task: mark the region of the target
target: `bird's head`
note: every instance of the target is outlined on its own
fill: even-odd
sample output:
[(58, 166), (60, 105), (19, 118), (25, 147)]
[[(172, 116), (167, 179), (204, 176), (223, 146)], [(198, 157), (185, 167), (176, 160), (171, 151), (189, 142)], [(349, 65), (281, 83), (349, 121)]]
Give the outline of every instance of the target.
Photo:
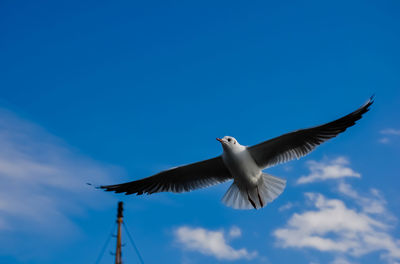
[(239, 149), (241, 146), (237, 141), (236, 139), (230, 136), (226, 136), (221, 139), (220, 138), (216, 138), (216, 140), (220, 142), (224, 150), (232, 150)]

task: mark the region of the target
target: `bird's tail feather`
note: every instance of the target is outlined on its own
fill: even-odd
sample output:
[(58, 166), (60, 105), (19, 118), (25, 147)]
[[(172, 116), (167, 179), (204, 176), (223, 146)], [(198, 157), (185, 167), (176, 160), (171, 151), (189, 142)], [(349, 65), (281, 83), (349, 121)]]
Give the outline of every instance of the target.
[(258, 209), (263, 207), (267, 205), (267, 203), (271, 202), (278, 196), (282, 193), (286, 185), (286, 180), (270, 175), (266, 173), (262, 173), (262, 177), (257, 187), (250, 190), (240, 190), (234, 181), (221, 200), (226, 206), (231, 207), (235, 209)]
[(264, 202), (264, 207), (267, 203), (271, 202), (279, 196), (284, 190), (286, 186), (286, 180), (266, 173), (262, 173), (262, 185), (258, 188), (259, 192), (260, 195)]
[(227, 191), (222, 199), (222, 201), (226, 206), (231, 207), (235, 209), (252, 209), (253, 207), (251, 203), (248, 199), (246, 193), (242, 193), (234, 181)]

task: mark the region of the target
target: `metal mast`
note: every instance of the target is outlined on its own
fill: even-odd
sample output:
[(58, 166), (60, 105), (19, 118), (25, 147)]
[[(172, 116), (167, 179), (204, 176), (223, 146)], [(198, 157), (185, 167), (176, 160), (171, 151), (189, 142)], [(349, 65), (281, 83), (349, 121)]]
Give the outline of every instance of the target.
[(123, 222), (123, 202), (119, 202), (118, 204), (117, 223), (118, 224), (117, 237), (116, 251), (115, 258), (115, 264), (122, 264), (122, 260), (121, 241), (121, 225)]

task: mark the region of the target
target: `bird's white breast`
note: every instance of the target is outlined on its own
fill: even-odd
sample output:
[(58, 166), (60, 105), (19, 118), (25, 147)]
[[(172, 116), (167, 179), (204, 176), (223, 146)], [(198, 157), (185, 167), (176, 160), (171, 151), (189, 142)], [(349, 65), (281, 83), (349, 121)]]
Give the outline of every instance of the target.
[(261, 176), (261, 171), (250, 154), (244, 146), (240, 146), (243, 147), (234, 151), (230, 150), (224, 150), (222, 157), (225, 164), (232, 175), (236, 184), (240, 187), (252, 187), (256, 186)]

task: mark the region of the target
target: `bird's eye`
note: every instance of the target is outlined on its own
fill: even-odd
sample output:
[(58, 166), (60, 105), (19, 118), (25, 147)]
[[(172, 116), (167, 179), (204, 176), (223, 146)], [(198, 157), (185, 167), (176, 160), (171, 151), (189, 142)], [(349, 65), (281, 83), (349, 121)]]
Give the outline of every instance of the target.
[(231, 142), (231, 138), (228, 138), (228, 142)]

